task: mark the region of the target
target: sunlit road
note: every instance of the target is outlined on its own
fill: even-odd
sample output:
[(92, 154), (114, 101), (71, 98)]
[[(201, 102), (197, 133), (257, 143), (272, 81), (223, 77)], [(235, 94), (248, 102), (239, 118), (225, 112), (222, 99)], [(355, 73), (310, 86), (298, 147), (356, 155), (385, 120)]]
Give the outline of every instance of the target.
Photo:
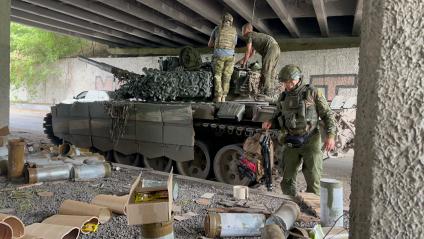
[(43, 119), (47, 112), (45, 111), (25, 110), (13, 108), (13, 106), (11, 106), (10, 113), (10, 124), (9, 126), (11, 131), (26, 131), (38, 133), (43, 133)]

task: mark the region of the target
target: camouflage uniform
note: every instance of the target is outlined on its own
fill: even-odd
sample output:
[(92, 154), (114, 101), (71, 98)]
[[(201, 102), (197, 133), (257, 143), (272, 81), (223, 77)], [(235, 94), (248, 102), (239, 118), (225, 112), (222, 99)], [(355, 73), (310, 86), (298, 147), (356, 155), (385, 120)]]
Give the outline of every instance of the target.
[[(307, 191), (319, 195), (320, 183), (320, 179), (322, 171), (322, 162), (321, 139), (318, 122), (320, 117), (324, 121), (327, 137), (335, 137), (336, 131), (336, 124), (334, 116), (324, 96), (315, 88), (309, 85), (303, 84), (302, 79), (293, 90), (282, 93), (277, 103), (278, 113), (276, 117), (281, 128), (282, 137), (281, 142), (285, 147), (283, 154), (283, 179), (281, 183), (281, 187), (284, 194), (296, 196), (296, 181), (297, 171), (303, 160), (303, 165), (302, 169), (307, 185)], [(288, 65), (282, 69), (278, 79), (283, 80), (287, 79), (286, 75), (295, 72), (301, 80), (300, 69), (292, 65)]]
[(225, 97), (227, 96), (229, 89), (230, 82), (234, 67), (234, 49), (237, 42), (237, 34), (236, 29), (232, 25), (233, 17), (229, 14), (224, 14), (221, 25), (216, 27), (213, 31), (211, 35), (211, 39), (214, 40), (214, 46), (215, 48), (213, 58), (214, 81), (215, 93), (215, 101), (225, 101)]
[(246, 44), (252, 43), (253, 48), (262, 56), (262, 72), (261, 70), (263, 89), (265, 95), (270, 95), (272, 90), (274, 86), (274, 82), (276, 75), (276, 66), (278, 62), (280, 54), (280, 49), (278, 44), (274, 38), (269, 35), (261, 33), (253, 32), (249, 32), (246, 38)]

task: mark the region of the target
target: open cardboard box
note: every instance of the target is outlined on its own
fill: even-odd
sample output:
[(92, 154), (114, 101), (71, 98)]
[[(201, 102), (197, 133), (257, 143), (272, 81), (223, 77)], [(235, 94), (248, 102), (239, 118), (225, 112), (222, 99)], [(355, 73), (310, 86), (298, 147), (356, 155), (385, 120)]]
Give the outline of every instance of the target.
[[(128, 198), (127, 207), (127, 215), (128, 225), (136, 225), (156, 223), (166, 222), (171, 220), (172, 206), (173, 202), (172, 193), (173, 177), (172, 172), (169, 174), (166, 186), (150, 187), (144, 187), (143, 182), (141, 175), (139, 175), (133, 184)], [(165, 189), (168, 193), (168, 199), (164, 199), (145, 202), (139, 203), (135, 203), (135, 194), (139, 192), (146, 192), (165, 191)]]

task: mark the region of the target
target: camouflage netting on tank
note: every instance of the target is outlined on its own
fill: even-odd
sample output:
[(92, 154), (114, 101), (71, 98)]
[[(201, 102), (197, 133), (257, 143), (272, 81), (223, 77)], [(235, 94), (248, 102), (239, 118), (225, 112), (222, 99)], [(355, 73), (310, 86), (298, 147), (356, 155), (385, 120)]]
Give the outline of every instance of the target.
[(115, 99), (129, 99), (134, 98), (139, 100), (154, 101), (163, 101), (184, 100), (208, 98), (212, 95), (212, 73), (208, 71), (161, 71), (157, 69), (143, 68), (144, 75), (140, 75), (124, 70), (111, 70), (115, 77), (121, 83), (121, 87), (115, 91)]

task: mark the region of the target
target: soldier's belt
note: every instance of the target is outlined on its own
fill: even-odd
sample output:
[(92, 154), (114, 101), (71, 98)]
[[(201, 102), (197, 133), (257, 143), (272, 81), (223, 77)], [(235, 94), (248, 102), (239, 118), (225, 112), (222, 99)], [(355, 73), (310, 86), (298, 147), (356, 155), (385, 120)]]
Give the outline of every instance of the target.
[(288, 147), (293, 148), (299, 148), (308, 143), (310, 138), (317, 133), (318, 133), (318, 129), (316, 128), (308, 134), (307, 134), (300, 136), (287, 135), (284, 142)]

